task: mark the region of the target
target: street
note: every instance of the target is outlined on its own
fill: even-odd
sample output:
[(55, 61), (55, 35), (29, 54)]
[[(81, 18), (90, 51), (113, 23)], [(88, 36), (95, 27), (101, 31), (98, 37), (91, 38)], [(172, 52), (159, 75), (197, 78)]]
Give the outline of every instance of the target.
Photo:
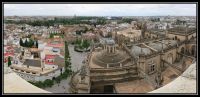
[[(82, 53), (74, 51), (74, 47), (73, 45), (69, 45), (69, 50), (71, 58), (72, 68), (73, 71), (76, 71), (81, 68), (82, 64), (82, 62), (86, 56), (88, 54), (84, 52)], [(69, 93), (68, 88), (69, 90), (69, 84), (68, 84), (70, 81), (70, 77), (66, 78), (68, 79), (61, 80), (60, 84), (55, 83), (52, 87), (43, 89), (49, 91), (51, 92), (54, 93)]]

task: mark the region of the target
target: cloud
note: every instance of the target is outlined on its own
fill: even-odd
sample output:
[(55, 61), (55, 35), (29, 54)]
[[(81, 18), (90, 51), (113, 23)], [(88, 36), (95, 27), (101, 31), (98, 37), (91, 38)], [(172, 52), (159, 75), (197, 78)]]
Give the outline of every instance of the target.
[(196, 14), (196, 5), (194, 4), (4, 4), (4, 15), (17, 15), (21, 16), (26, 15), (60, 15), (73, 16), (74, 14), (78, 15), (97, 16), (125, 16), (123, 15), (132, 16), (142, 16), (140, 15), (146, 16), (150, 16), (155, 15), (153, 16), (160, 15), (177, 15), (175, 16), (182, 15), (191, 16), (191, 15), (195, 16)]

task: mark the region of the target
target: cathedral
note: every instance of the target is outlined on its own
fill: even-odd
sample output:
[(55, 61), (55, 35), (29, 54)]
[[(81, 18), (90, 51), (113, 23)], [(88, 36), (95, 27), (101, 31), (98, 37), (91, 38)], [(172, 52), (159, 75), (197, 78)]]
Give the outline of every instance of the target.
[(166, 75), (165, 73), (167, 68), (171, 68), (171, 70), (176, 72), (179, 75), (187, 69), (188, 65), (186, 61), (187, 59), (191, 63), (196, 60), (196, 29), (178, 28), (171, 28), (164, 33), (164, 37), (160, 38), (159, 36), (160, 34), (153, 33), (146, 31), (142, 31), (142, 37), (138, 40), (133, 42), (129, 41), (124, 42), (126, 38), (122, 38), (120, 33), (113, 38), (107, 38), (103, 39), (101, 43), (93, 45), (91, 50), (84, 62), (84, 66), (79, 71), (75, 72), (71, 78), (70, 87), (71, 85), (70, 91), (73, 93), (119, 93), (120, 91), (117, 86), (118, 83), (122, 83), (137, 80), (144, 80), (150, 84), (153, 89), (157, 89), (167, 83)]

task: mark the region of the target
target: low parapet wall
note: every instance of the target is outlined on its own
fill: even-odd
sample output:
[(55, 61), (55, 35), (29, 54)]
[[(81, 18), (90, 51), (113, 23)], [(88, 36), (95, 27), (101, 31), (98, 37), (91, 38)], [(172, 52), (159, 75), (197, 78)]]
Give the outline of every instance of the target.
[[(148, 93), (196, 93), (197, 91), (197, 86), (196, 81), (197, 83), (196, 72), (196, 63), (193, 63), (184, 73), (173, 81), (162, 87)], [(4, 83), (3, 85), (4, 89), (3, 93), (22, 93), (52, 93), (47, 91), (46, 91), (35, 86), (29, 83), (25, 80), (18, 76), (17, 74), (13, 73), (9, 73), (4, 75)]]
[(197, 93), (197, 86), (196, 81), (197, 83), (196, 72), (197, 74), (196, 69), (197, 69), (196, 67), (196, 63), (192, 63), (194, 64), (191, 64), (189, 68), (180, 76), (173, 81), (162, 87), (148, 93)]
[(11, 94), (9, 93), (51, 93), (47, 91), (46, 91), (35, 86), (31, 84), (25, 80), (23, 79), (15, 73), (13, 72), (14, 73), (9, 73), (4, 75), (4, 91), (2, 91), (6, 94), (7, 93)]

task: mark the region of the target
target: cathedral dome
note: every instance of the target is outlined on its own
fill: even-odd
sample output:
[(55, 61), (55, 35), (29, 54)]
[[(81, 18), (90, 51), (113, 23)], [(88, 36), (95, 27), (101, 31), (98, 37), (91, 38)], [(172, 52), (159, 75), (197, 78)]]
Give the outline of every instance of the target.
[(107, 53), (107, 51), (102, 50), (104, 51), (98, 52), (96, 53), (96, 57), (93, 58), (93, 62), (97, 65), (99, 65), (105, 67), (106, 67), (107, 64), (118, 64), (122, 62), (126, 59), (126, 55), (127, 56), (125, 52), (118, 50), (117, 49), (115, 53)]

